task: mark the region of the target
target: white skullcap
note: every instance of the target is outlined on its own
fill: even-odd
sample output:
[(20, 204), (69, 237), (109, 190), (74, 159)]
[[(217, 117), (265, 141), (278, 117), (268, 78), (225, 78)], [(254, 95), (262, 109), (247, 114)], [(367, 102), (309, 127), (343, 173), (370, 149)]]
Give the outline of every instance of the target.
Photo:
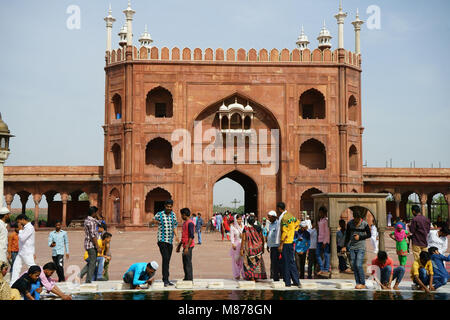
[(156, 271), (157, 270), (159, 266), (157, 262), (155, 261), (153, 261), (150, 263), (152, 268)]
[(268, 216), (272, 216), (277, 217), (277, 215), (275, 211), (271, 210), (270, 212), (269, 210)]
[(5, 215), (10, 213), (9, 209), (7, 207), (3, 207), (1, 208), (0, 209), (0, 215)]
[(308, 225), (306, 221), (302, 221), (300, 224), (301, 227), (307, 227)]

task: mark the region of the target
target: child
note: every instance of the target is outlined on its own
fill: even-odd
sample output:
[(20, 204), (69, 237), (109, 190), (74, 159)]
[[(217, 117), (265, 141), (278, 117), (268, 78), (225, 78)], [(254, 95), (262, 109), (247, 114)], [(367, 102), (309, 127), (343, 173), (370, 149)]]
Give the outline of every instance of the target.
[(19, 224), (15, 223), (10, 227), (14, 228), (14, 231), (9, 234), (8, 239), (8, 262), (10, 263), (11, 267), (10, 271), (12, 275), (14, 262), (18, 254), (19, 248), (19, 236), (18, 238), (19, 230), (18, 225)]
[(419, 260), (415, 260), (412, 265), (411, 270), (411, 277), (415, 285), (411, 286), (413, 290), (417, 290), (421, 289), (428, 293), (431, 291), (435, 291), (433, 284), (433, 277), (434, 273), (432, 263), (428, 252), (422, 251), (419, 256)]
[(308, 230), (307, 222), (303, 221), (300, 224), (300, 230), (296, 231), (294, 236), (295, 250), (295, 258), (297, 267), (300, 277), (300, 279), (304, 279), (305, 269), (306, 256), (310, 245), (310, 234)]
[(36, 265), (32, 265), (28, 270), (28, 272), (24, 273), (21, 277), (14, 282), (11, 288), (18, 290), (25, 300), (40, 300), (40, 294), (42, 291), (41, 283), (39, 278), (41, 273), (41, 268)]
[(181, 240), (178, 245), (176, 252), (180, 252), (181, 246), (183, 246), (182, 260), (183, 264), (184, 273), (185, 275), (183, 280), (193, 281), (192, 255), (192, 251), (195, 245), (194, 237), (194, 233), (195, 227), (193, 222), (190, 218), (190, 211), (187, 207), (180, 210), (182, 219), (184, 222), (182, 226), (182, 236)]
[(105, 232), (102, 236), (103, 254), (104, 260), (105, 258), (103, 269), (103, 279), (108, 282), (109, 278), (108, 270), (111, 258), (110, 245), (112, 234), (108, 232)]
[(428, 250), (429, 255), (430, 255), (433, 267), (434, 276), (433, 277), (433, 285), (435, 289), (437, 289), (447, 283), (449, 276), (444, 264), (444, 261), (450, 261), (450, 256), (449, 254), (446, 258), (444, 255), (440, 254), (437, 248), (435, 247), (430, 247)]
[(392, 259), (388, 257), (387, 253), (384, 251), (379, 251), (376, 258), (372, 260), (372, 265), (378, 266), (380, 269), (380, 280), (382, 289), (390, 290), (391, 286), (392, 280), (396, 280), (393, 290), (399, 290), (399, 285), (405, 273), (405, 269), (402, 265), (394, 269), (394, 267)]
[(307, 230), (310, 234), (310, 244), (308, 252), (308, 279), (312, 279), (313, 267), (314, 269), (314, 274), (316, 275), (319, 269), (317, 263), (316, 255), (317, 243), (317, 225), (318, 224), (314, 223), (312, 228)]
[(395, 231), (390, 234), (390, 236), (395, 242), (396, 240), (396, 249), (400, 265), (401, 266), (405, 267), (407, 261), (408, 249), (408, 237), (407, 239), (409, 232), (406, 230), (404, 230), (403, 226), (400, 222), (395, 225)]

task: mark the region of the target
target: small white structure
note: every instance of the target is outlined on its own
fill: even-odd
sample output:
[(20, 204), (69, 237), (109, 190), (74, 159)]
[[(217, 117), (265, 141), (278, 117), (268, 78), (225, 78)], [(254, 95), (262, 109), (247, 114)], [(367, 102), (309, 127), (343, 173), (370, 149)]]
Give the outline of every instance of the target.
[(319, 42), (319, 49), (324, 50), (328, 48), (329, 50), (331, 47), (331, 42), (332, 37), (328, 29), (327, 28), (324, 20), (323, 26), (317, 39)]
[(310, 43), (307, 36), (304, 32), (304, 28), (302, 24), (301, 33), (298, 38), (296, 42), (296, 43), (300, 50), (308, 49), (307, 48), (308, 44)]

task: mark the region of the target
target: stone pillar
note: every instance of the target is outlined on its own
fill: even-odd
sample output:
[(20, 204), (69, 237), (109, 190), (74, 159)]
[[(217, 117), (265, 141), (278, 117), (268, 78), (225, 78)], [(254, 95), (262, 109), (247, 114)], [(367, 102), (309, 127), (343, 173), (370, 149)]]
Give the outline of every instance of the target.
[(427, 198), (428, 198), (427, 194), (421, 194), (420, 197), (420, 203), (421, 207), (422, 215), (429, 218), (429, 215), (427, 211), (426, 213), (426, 208)]
[(26, 198), (19, 194), (20, 199), (22, 206), (22, 214), (25, 214), (26, 210), (26, 204), (28, 200), (29, 194)]
[(62, 209), (62, 227), (66, 227), (67, 225), (67, 211), (68, 195), (65, 191), (64, 193), (61, 193)]
[(34, 218), (35, 224), (34, 226), (36, 230), (37, 229), (39, 228), (39, 205), (42, 198), (42, 195), (40, 194), (34, 194), (33, 196), (33, 200), (35, 204)]
[(384, 234), (386, 230), (386, 226), (382, 225), (379, 224), (377, 230), (378, 228), (379, 240), (379, 251), (386, 251), (385, 248), (385, 241)]
[(14, 196), (11, 194), (9, 193), (5, 195), (5, 200), (8, 210), (11, 211), (11, 205), (13, 201)]
[(450, 193), (446, 193), (448, 194), (444, 195), (445, 198), (447, 203), (448, 209), (447, 224), (449, 227), (450, 223)]
[(431, 222), (432, 220), (432, 200), (433, 200), (432, 198), (428, 198), (426, 202), (427, 214), (427, 215)]
[(401, 198), (401, 194), (399, 193), (395, 193), (394, 198), (396, 205), (395, 218), (401, 217), (400, 216), (400, 208)]
[(338, 261), (336, 236), (338, 229), (336, 226), (332, 226), (331, 228), (330, 226), (330, 238), (331, 236), (330, 243), (330, 258), (331, 276), (332, 278), (336, 278), (339, 274), (339, 261)]

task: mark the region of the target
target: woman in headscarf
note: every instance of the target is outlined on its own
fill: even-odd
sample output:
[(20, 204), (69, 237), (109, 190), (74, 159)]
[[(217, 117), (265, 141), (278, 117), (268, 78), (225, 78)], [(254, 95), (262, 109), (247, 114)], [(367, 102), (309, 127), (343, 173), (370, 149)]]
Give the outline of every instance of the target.
[(395, 226), (395, 230), (390, 235), (391, 238), (395, 241), (396, 241), (396, 249), (400, 265), (404, 267), (406, 264), (408, 252), (408, 231), (404, 229), (402, 224), (398, 222)]
[(254, 224), (255, 220), (254, 216), (249, 216), (247, 225), (244, 226), (242, 234), (242, 240), (240, 254), (243, 258), (244, 279), (247, 280), (267, 279), (263, 257), (264, 249), (264, 241), (261, 233), (256, 229)]
[(241, 276), (244, 277), (243, 262), (242, 256), (240, 255), (241, 247), (241, 236), (243, 229), (242, 216), (239, 214), (234, 215), (236, 216), (230, 218), (230, 238), (232, 246), (230, 250), (230, 255), (232, 258), (232, 270), (234, 279), (239, 280)]

